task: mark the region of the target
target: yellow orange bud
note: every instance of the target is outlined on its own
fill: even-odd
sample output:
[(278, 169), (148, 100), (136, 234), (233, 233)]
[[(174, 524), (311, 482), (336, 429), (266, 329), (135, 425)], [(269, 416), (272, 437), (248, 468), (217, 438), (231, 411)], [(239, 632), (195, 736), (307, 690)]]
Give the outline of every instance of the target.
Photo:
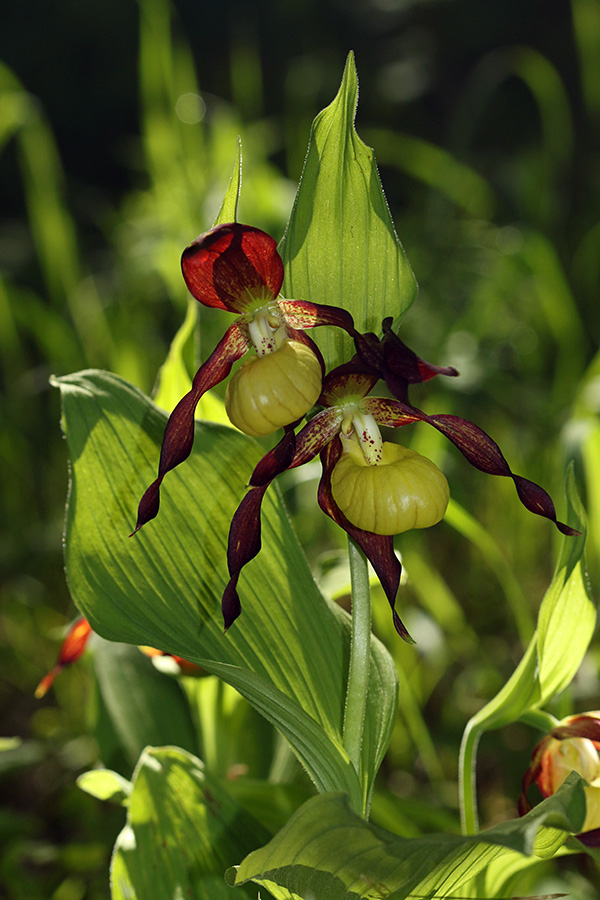
[(298, 341), (286, 340), (278, 350), (250, 358), (234, 375), (228, 384), (225, 401), (227, 413), (232, 424), (245, 433), (254, 436), (266, 435), (302, 417), (315, 403), (321, 391), (322, 372), (319, 361), (311, 349)]
[(449, 501), (449, 488), (445, 476), (430, 460), (411, 450), (396, 444), (384, 442), (381, 461), (374, 465), (368, 463), (358, 442), (352, 439), (343, 438), (344, 450), (332, 473), (331, 484), (333, 499), (350, 522), (357, 527), (381, 535), (394, 535), (408, 530), (430, 527), (442, 519)]
[(588, 781), (590, 786), (583, 787), (586, 799), (586, 816), (581, 833), (600, 827), (600, 761), (595, 743), (590, 739), (575, 737), (559, 740), (551, 738), (541, 757), (541, 771), (537, 781), (543, 795), (547, 797), (554, 793), (565, 780), (571, 771), (575, 771)]

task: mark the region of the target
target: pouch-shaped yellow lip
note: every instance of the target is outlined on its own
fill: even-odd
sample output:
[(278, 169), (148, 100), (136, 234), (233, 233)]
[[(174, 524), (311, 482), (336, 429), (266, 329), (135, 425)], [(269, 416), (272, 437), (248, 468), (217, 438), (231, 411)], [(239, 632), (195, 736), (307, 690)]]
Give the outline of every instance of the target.
[(354, 441), (346, 439), (342, 455), (332, 471), (331, 486), (334, 501), (350, 522), (358, 528), (380, 535), (391, 535), (414, 529), (430, 527), (442, 519), (448, 504), (450, 493), (446, 478), (433, 462), (414, 451), (393, 443), (384, 442), (381, 461), (376, 465), (368, 465), (360, 446)]
[(301, 418), (315, 403), (320, 393), (322, 376), (320, 363), (313, 351), (303, 343), (287, 339), (278, 350), (259, 357), (251, 357), (234, 375), (229, 381), (225, 401), (227, 413), (232, 424), (245, 433), (254, 436), (266, 435)]

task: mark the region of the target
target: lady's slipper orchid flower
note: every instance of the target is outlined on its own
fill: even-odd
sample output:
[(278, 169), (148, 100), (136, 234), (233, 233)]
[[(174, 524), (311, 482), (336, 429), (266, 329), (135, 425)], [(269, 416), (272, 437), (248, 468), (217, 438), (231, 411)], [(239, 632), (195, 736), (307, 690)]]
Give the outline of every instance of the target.
[(544, 799), (550, 796), (560, 787), (572, 770), (578, 773), (589, 783), (584, 789), (586, 800), (586, 815), (582, 830), (578, 837), (586, 845), (600, 847), (600, 710), (568, 717), (558, 724), (534, 749), (531, 764), (522, 779), (522, 791), (518, 803), (518, 815), (524, 815), (532, 808), (527, 796), (530, 787), (536, 782)]
[(230, 375), (233, 364), (249, 350), (254, 349), (255, 355), (237, 371), (228, 387), (226, 407), (232, 423), (251, 435), (264, 435), (298, 422), (314, 404), (320, 394), (323, 369), (321, 353), (303, 329), (324, 325), (341, 327), (352, 335), (356, 334), (352, 317), (347, 311), (334, 307), (279, 297), (285, 271), (275, 240), (260, 229), (236, 223), (219, 225), (198, 238), (184, 250), (182, 257), (183, 276), (192, 295), (203, 305), (235, 313), (237, 317), (208, 359), (196, 373), (191, 388), (174, 409), (167, 424), (162, 445), (157, 478), (146, 491), (139, 504), (136, 531), (158, 514), (160, 486), (165, 475), (189, 456), (194, 440), (194, 412), (202, 395)]
[[(400, 427), (419, 421), (427, 422), (451, 440), (473, 466), (486, 473), (511, 477), (520, 499), (528, 510), (552, 520), (563, 534), (578, 533), (557, 520), (552, 500), (541, 487), (513, 473), (496, 443), (475, 424), (453, 415), (428, 415), (407, 403), (408, 384), (439, 374), (456, 375), (455, 369), (438, 369), (417, 358), (385, 324), (383, 341), (373, 335), (359, 336), (360, 358), (333, 371), (324, 381), (318, 403), (324, 406), (295, 437), (289, 433), (258, 463), (250, 480), (250, 488), (232, 519), (228, 549), (229, 582), (223, 595), (222, 609), (226, 631), (242, 611), (236, 587), (242, 567), (260, 552), (260, 509), (264, 493), (273, 479), (282, 471), (302, 465), (320, 453), (323, 469), (318, 492), (318, 504), (362, 549), (378, 575), (392, 609), (395, 628), (405, 640), (411, 640), (394, 607), (402, 569), (393, 547), (393, 534), (436, 524), (444, 515), (449, 498), (448, 482), (432, 462), (398, 445), (384, 443), (378, 426)], [(406, 400), (367, 396), (379, 378), (384, 376), (394, 392)]]
[[(49, 690), (58, 674), (65, 668), (76, 662), (82, 655), (93, 632), (91, 627), (85, 617), (78, 617), (69, 629), (62, 643), (57, 663), (53, 668), (40, 682), (35, 691), (35, 697), (40, 700)], [(167, 656), (172, 658), (179, 668), (180, 674), (197, 676), (205, 674), (205, 670), (197, 665), (182, 658), (154, 648), (143, 646), (139, 646), (140, 651), (150, 657), (158, 657)]]

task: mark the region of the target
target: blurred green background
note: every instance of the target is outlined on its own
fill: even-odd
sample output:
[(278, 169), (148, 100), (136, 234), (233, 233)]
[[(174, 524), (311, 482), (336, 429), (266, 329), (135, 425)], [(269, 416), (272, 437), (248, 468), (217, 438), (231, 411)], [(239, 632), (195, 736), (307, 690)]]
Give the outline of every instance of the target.
[[(68, 464), (59, 426), (59, 399), (47, 379), (90, 365), (116, 371), (148, 392), (185, 311), (186, 293), (179, 271), (180, 250), (213, 222), (242, 136), (244, 167), (240, 219), (282, 236), (302, 167), (311, 120), (337, 91), (347, 52), (354, 49), (361, 86), (357, 131), (375, 151), (390, 208), (420, 286), (420, 298), (403, 324), (402, 339), (431, 362), (457, 365), (462, 378), (415, 389), (412, 400), (430, 412), (452, 412), (474, 420), (499, 442), (513, 470), (545, 485), (564, 516), (564, 462), (573, 456), (590, 517), (589, 564), (594, 587), (600, 570), (600, 385), (598, 289), (600, 270), (600, 5), (594, 0), (377, 0), (208, 3), (198, 0), (85, 3), (33, 0), (0, 8), (0, 321), (1, 671), (2, 735), (23, 740), (0, 756), (0, 897), (63, 900), (107, 898), (107, 858), (124, 816), (77, 790), (74, 777), (98, 760), (98, 702), (91, 670), (85, 663), (61, 676), (52, 695), (38, 703), (32, 691), (55, 659), (63, 629), (75, 613), (63, 578), (61, 541)], [(456, 808), (456, 760), (462, 728), (470, 715), (500, 687), (518, 660), (552, 571), (555, 534), (519, 506), (511, 483), (478, 474), (435, 433), (415, 429), (411, 444), (444, 465), (456, 504), (434, 535), (409, 534), (399, 543), (408, 576), (401, 603), (403, 618), (419, 644), (412, 650), (391, 636), (384, 601), (376, 604), (376, 629), (393, 649), (403, 685), (398, 729), (381, 779), (390, 795), (404, 798), (407, 822), (418, 830), (430, 821), (412, 799), (429, 799), (432, 809)], [(283, 481), (296, 527), (325, 590), (344, 597), (343, 538), (326, 519), (313, 517), (317, 468)], [(520, 777), (537, 736), (517, 725), (481, 748), (482, 818), (487, 824), (513, 814)], [(593, 649), (558, 713), (600, 706), (597, 650)], [(202, 323), (202, 350), (210, 350), (222, 324)]]

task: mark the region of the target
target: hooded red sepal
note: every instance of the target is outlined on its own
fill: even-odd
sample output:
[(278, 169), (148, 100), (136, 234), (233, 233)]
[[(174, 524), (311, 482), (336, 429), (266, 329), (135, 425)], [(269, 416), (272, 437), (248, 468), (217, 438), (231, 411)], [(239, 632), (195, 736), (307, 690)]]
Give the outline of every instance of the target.
[(361, 549), (373, 567), (381, 583), (391, 608), (394, 627), (400, 637), (408, 643), (415, 643), (395, 610), (395, 604), (400, 582), (402, 567), (394, 551), (393, 536), (384, 536), (365, 531), (352, 525), (343, 514), (333, 499), (331, 487), (331, 473), (342, 452), (340, 439), (329, 442), (321, 453), (323, 472), (318, 491), (318, 501), (321, 509), (343, 529)]
[(197, 405), (203, 394), (221, 382), (230, 372), (234, 362), (242, 356), (248, 348), (248, 339), (237, 321), (227, 331), (209, 358), (200, 368), (193, 379), (192, 388), (179, 402), (169, 417), (163, 438), (157, 479), (148, 487), (139, 503), (136, 527), (132, 535), (158, 514), (160, 502), (160, 486), (165, 475), (188, 458), (192, 450), (194, 438), (194, 416)]
[(257, 228), (237, 223), (228, 223), (220, 225), (201, 235), (183, 251), (181, 263), (183, 276), (192, 295), (205, 306), (223, 309), (240, 314), (246, 311), (254, 301), (259, 300), (266, 303), (275, 299), (280, 292), (284, 274), (283, 263), (277, 249), (277, 243), (270, 235)]

